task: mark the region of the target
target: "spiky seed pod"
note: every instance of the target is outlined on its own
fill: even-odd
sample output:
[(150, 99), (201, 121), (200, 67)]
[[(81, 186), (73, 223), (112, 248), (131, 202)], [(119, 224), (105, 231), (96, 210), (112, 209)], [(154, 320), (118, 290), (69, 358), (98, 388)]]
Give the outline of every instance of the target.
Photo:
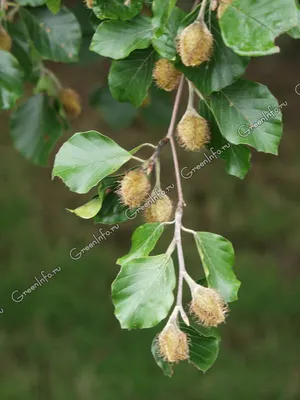
[(12, 39), (11, 37), (5, 29), (0, 25), (0, 50), (2, 50), (10, 52), (10, 51), (12, 47)]
[(166, 91), (171, 91), (175, 89), (178, 85), (180, 80), (181, 74), (174, 66), (173, 63), (166, 59), (163, 58), (158, 60), (155, 64), (153, 71), (153, 77), (158, 87)]
[[(150, 223), (159, 222), (161, 223), (170, 221), (172, 214), (173, 210), (173, 206), (171, 201), (169, 197), (165, 194), (164, 194), (160, 196), (158, 191), (157, 196), (159, 196), (156, 201), (147, 208), (144, 212), (144, 217), (146, 221)], [(152, 196), (155, 200), (155, 195), (153, 192)]]
[(94, 4), (94, 0), (84, 0), (85, 4), (86, 4), (87, 8), (92, 9)]
[(190, 151), (198, 151), (205, 146), (204, 145), (210, 141), (210, 133), (208, 124), (206, 120), (198, 114), (195, 110), (190, 108), (186, 111), (184, 115), (178, 124), (177, 129), (177, 136), (179, 144), (187, 150)]
[(145, 173), (140, 169), (135, 169), (137, 170), (132, 170), (127, 173), (124, 177), (121, 182), (120, 188), (118, 192), (120, 196), (123, 203), (131, 208), (135, 208), (140, 206), (149, 194), (150, 188), (150, 183)]
[(218, 7), (217, 11), (217, 15), (219, 19), (221, 18), (224, 13), (228, 8), (232, 2), (232, 0), (221, 0), (221, 1)]
[(176, 324), (168, 323), (158, 337), (158, 344), (161, 356), (163, 357), (165, 361), (178, 363), (177, 362), (187, 359), (189, 355), (188, 339), (186, 334), (180, 330)]
[(72, 117), (76, 117), (80, 115), (81, 113), (81, 104), (79, 94), (74, 90), (70, 88), (64, 88), (60, 91), (59, 96), (59, 98), (62, 104), (64, 109), (68, 115)]
[(226, 316), (227, 308), (226, 304), (218, 292), (214, 289), (204, 287), (200, 285), (197, 285), (197, 288), (193, 291), (192, 296), (192, 300), (190, 304), (190, 309), (191, 313), (195, 315), (198, 320), (198, 322), (207, 327), (214, 327), (220, 324), (225, 321)]
[(187, 66), (197, 66), (204, 62), (209, 60), (211, 56), (213, 49), (213, 37), (207, 26), (204, 21), (196, 21), (184, 29), (183, 29), (179, 36), (178, 41), (178, 51), (181, 57), (183, 64)]

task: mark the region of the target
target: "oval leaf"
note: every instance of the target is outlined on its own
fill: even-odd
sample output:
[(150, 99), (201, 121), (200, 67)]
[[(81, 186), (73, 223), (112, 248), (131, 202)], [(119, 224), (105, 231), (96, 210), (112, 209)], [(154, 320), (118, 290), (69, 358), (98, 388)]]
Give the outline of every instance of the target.
[(181, 23), (181, 22), (186, 15), (184, 11), (177, 7), (175, 7), (167, 24), (163, 28), (161, 35), (152, 37), (152, 44), (155, 49), (161, 57), (166, 58), (170, 60), (175, 60), (177, 52), (176, 47), (176, 42), (177, 32)]
[(19, 64), (16, 58), (7, 51), (0, 50), (0, 109), (7, 109), (12, 108), (15, 104), (17, 99), (22, 95), (23, 89), (23, 74)]
[(136, 258), (144, 257), (149, 255), (154, 248), (156, 244), (164, 230), (164, 226), (159, 223), (147, 223), (137, 228), (133, 234), (132, 239), (132, 244), (129, 253), (122, 257), (117, 260), (117, 264), (122, 265)]
[(202, 261), (204, 271), (208, 282), (208, 286), (217, 290), (226, 302), (231, 302), (237, 300), (237, 295), (240, 285), (240, 281), (238, 281), (233, 271), (234, 257), (234, 251), (231, 243), (223, 237), (216, 234), (205, 232), (197, 232), (194, 236), (199, 254)]
[(195, 367), (204, 372), (206, 372), (213, 365), (217, 358), (219, 351), (219, 339), (213, 335), (211, 336), (204, 334), (199, 330), (193, 326), (187, 326), (183, 324), (180, 324), (180, 329), (186, 333), (188, 337), (189, 341), (189, 360)]
[(55, 16), (46, 8), (40, 8), (29, 11), (23, 8), (19, 12), (26, 26), (29, 35), (35, 47), (44, 59), (63, 62), (73, 62), (78, 60), (78, 54), (80, 49), (81, 37), (81, 28), (76, 18), (72, 12), (63, 7)]
[(151, 21), (148, 17), (138, 16), (129, 21), (105, 21), (99, 25), (99, 26), (93, 37), (90, 49), (91, 50), (101, 55), (115, 59), (121, 59), (125, 58), (133, 51), (137, 49), (145, 49), (150, 45), (152, 33)]
[(211, 140), (207, 147), (211, 152), (207, 157), (209, 161), (213, 160), (215, 156), (224, 160), (226, 165), (226, 172), (231, 175), (235, 176), (241, 179), (243, 179), (251, 167), (251, 152), (249, 148), (244, 145), (236, 145), (228, 142), (221, 134), (218, 126), (212, 114), (204, 103), (203, 101), (200, 101), (199, 114), (203, 116), (208, 121), (211, 133)]
[(93, 8), (95, 15), (100, 19), (117, 19), (126, 20), (132, 18), (139, 13), (143, 6), (143, 0), (132, 0), (125, 4), (125, 0), (95, 0), (95, 5)]
[(150, 328), (156, 325), (167, 316), (174, 300), (173, 292), (176, 283), (173, 262), (171, 257), (165, 254), (154, 256), (135, 259), (125, 264), (112, 285), (112, 297), (115, 308), (115, 314), (123, 329)]
[(237, 53), (243, 55), (256, 56), (260, 56), (279, 52), (279, 48), (273, 44), (276, 37), (290, 29), (297, 24), (297, 8), (294, 0), (273, 0), (270, 4), (270, 0), (233, 0), (220, 19), (220, 25), (224, 41), (230, 47)]
[(94, 217), (99, 211), (101, 208), (103, 200), (104, 199), (99, 196), (97, 196), (85, 204), (73, 210), (71, 209), (66, 209), (70, 212), (73, 213), (81, 218), (85, 219), (89, 219)]
[(277, 101), (266, 86), (253, 82), (240, 79), (230, 86), (224, 89), (219, 93), (214, 93), (211, 98), (211, 107), (221, 133), (230, 143), (237, 144), (247, 144), (262, 152), (278, 155), (278, 148), (282, 133), (282, 115)]
[(93, 187), (99, 183), (102, 179), (116, 171), (131, 158), (131, 154), (122, 148), (109, 138), (95, 131), (89, 131), (81, 133), (76, 133), (64, 144), (56, 155), (54, 165), (52, 176), (61, 178), (68, 187), (73, 191), (79, 193), (87, 193)]
[(49, 155), (56, 142), (62, 134), (62, 128), (56, 111), (51, 103), (51, 99), (47, 96), (42, 94), (37, 94), (29, 99), (18, 107), (12, 114), (10, 120), (11, 134), (14, 145), (19, 152), (28, 160), (39, 165), (47, 165)]
[(152, 81), (152, 72), (154, 61), (155, 53), (151, 48), (146, 50), (136, 51), (124, 60), (114, 61), (111, 66), (108, 79), (110, 91), (115, 99), (120, 102), (131, 102), (135, 107), (139, 107), (143, 102), (146, 97)]

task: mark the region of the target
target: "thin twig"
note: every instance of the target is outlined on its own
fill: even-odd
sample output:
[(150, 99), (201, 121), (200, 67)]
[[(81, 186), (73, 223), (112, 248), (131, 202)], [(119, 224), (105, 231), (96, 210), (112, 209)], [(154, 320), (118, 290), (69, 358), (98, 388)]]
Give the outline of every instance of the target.
[(199, 12), (197, 19), (197, 21), (204, 21), (205, 9), (206, 9), (207, 1), (208, 0), (202, 0), (201, 6)]
[(189, 93), (188, 104), (188, 108), (190, 109), (194, 109), (194, 95), (195, 91), (193, 86), (192, 83), (188, 80)]

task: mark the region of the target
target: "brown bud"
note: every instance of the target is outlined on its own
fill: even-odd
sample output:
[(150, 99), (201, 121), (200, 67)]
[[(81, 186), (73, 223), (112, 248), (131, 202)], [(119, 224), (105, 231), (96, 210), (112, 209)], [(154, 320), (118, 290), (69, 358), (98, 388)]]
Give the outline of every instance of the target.
[(139, 169), (135, 169), (137, 170), (132, 170), (127, 173), (124, 177), (121, 182), (120, 188), (118, 192), (121, 198), (123, 203), (131, 208), (135, 208), (140, 206), (148, 195), (150, 190), (150, 183), (145, 173)]
[(188, 109), (178, 124), (177, 129), (177, 136), (179, 144), (187, 150), (190, 151), (197, 151), (204, 147), (204, 145), (210, 141), (210, 133), (208, 124), (206, 120), (202, 117), (193, 109)]
[(186, 334), (180, 330), (176, 324), (169, 323), (159, 335), (158, 338), (158, 344), (161, 356), (163, 357), (165, 361), (172, 362), (178, 362), (187, 359), (189, 355), (188, 339)]
[(183, 64), (187, 66), (197, 66), (204, 62), (209, 60), (211, 56), (213, 49), (213, 37), (206, 24), (202, 21), (196, 21), (184, 29), (183, 29), (179, 36), (178, 43), (178, 50), (182, 60)]
[(224, 322), (226, 317), (227, 307), (224, 301), (218, 292), (214, 289), (204, 287), (200, 285), (197, 285), (197, 288), (193, 291), (192, 296), (192, 300), (190, 304), (190, 310), (197, 318), (199, 323), (207, 327), (215, 327)]
[(92, 9), (94, 5), (94, 0), (84, 0), (85, 4), (86, 4), (87, 8)]
[(151, 196), (151, 197), (156, 201), (147, 208), (146, 209), (144, 213), (145, 220), (150, 223), (159, 222), (166, 222), (170, 221), (172, 215), (173, 207), (172, 203), (169, 197), (165, 194), (160, 194), (160, 191), (154, 191)]
[(59, 94), (59, 98), (62, 104), (64, 109), (68, 115), (72, 117), (76, 117), (80, 115), (82, 110), (81, 111), (81, 106), (79, 94), (74, 90), (70, 88), (65, 88), (61, 90)]
[(166, 91), (171, 91), (175, 89), (178, 85), (180, 80), (181, 74), (174, 66), (173, 63), (166, 59), (159, 59), (155, 64), (153, 71), (153, 77), (158, 87)]
[(10, 52), (10, 51), (12, 47), (12, 39), (11, 37), (5, 29), (0, 25), (0, 50), (2, 50)]
[(217, 10), (217, 15), (219, 19), (221, 18), (224, 13), (228, 8), (231, 5), (232, 1), (233, 0), (221, 0)]

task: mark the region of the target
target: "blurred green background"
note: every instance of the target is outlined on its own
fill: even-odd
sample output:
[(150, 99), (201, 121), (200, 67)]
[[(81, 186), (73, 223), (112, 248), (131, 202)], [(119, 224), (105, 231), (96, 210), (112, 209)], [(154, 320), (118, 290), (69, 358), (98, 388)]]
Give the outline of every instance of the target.
[[(193, 229), (219, 233), (233, 242), (236, 253), (236, 272), (242, 283), (239, 301), (231, 305), (231, 312), (226, 324), (222, 327), (222, 339), (220, 355), (213, 368), (204, 375), (187, 363), (177, 365), (173, 378), (167, 378), (156, 365), (150, 352), (151, 340), (162, 327), (163, 323), (155, 329), (129, 332), (121, 330), (114, 316), (110, 296), (110, 285), (119, 270), (114, 261), (129, 249), (132, 230), (143, 222), (139, 219), (120, 225), (120, 229), (103, 242), (75, 261), (68, 255), (72, 248), (81, 249), (90, 243), (99, 228), (110, 229), (78, 218), (64, 210), (82, 204), (87, 197), (70, 193), (60, 180), (51, 181), (51, 168), (41, 168), (31, 165), (13, 149), (9, 135), (7, 114), (1, 116), (1, 171), (0, 216), (1, 234), (0, 307), (5, 311), (0, 317), (0, 400), (161, 400), (165, 399), (206, 400), (293, 400), (300, 399), (299, 320), (300, 206), (299, 108), (300, 98), (293, 89), (300, 81), (300, 43), (284, 36), (279, 42), (282, 48), (281, 54), (253, 60), (248, 69), (247, 77), (268, 85), (280, 102), (287, 101), (288, 105), (284, 109), (284, 135), (278, 157), (253, 152), (252, 168), (244, 182), (225, 174), (223, 161), (214, 161), (183, 182), (185, 197), (188, 206), (185, 210), (184, 225)], [(151, 95), (150, 103), (139, 113), (131, 109), (120, 111), (103, 90), (94, 94), (92, 103), (99, 106), (92, 109), (89, 94), (104, 85), (108, 68), (107, 61), (93, 59), (78, 66), (48, 63), (66, 86), (71, 86), (79, 92), (83, 101), (83, 115), (72, 122), (72, 126), (59, 145), (75, 132), (95, 129), (109, 136), (128, 149), (144, 142), (156, 143), (165, 133), (170, 111), (167, 99), (156, 93)], [(41, 271), (50, 271), (59, 266), (61, 270), (52, 279), (19, 302), (12, 301), (11, 295), (14, 290), (24, 291), (34, 283), (34, 276), (41, 278)], [(202, 275), (199, 259), (192, 240), (187, 233), (184, 238), (186, 265), (196, 279)], [(171, 154), (166, 147), (162, 152), (164, 185), (174, 184)], [(180, 149), (180, 166), (191, 168), (203, 160), (203, 155), (186, 153)], [(166, 249), (172, 234), (171, 227), (160, 242), (159, 249)], [(127, 128), (122, 128), (116, 115), (128, 116)], [(175, 199), (175, 191), (170, 195)]]

